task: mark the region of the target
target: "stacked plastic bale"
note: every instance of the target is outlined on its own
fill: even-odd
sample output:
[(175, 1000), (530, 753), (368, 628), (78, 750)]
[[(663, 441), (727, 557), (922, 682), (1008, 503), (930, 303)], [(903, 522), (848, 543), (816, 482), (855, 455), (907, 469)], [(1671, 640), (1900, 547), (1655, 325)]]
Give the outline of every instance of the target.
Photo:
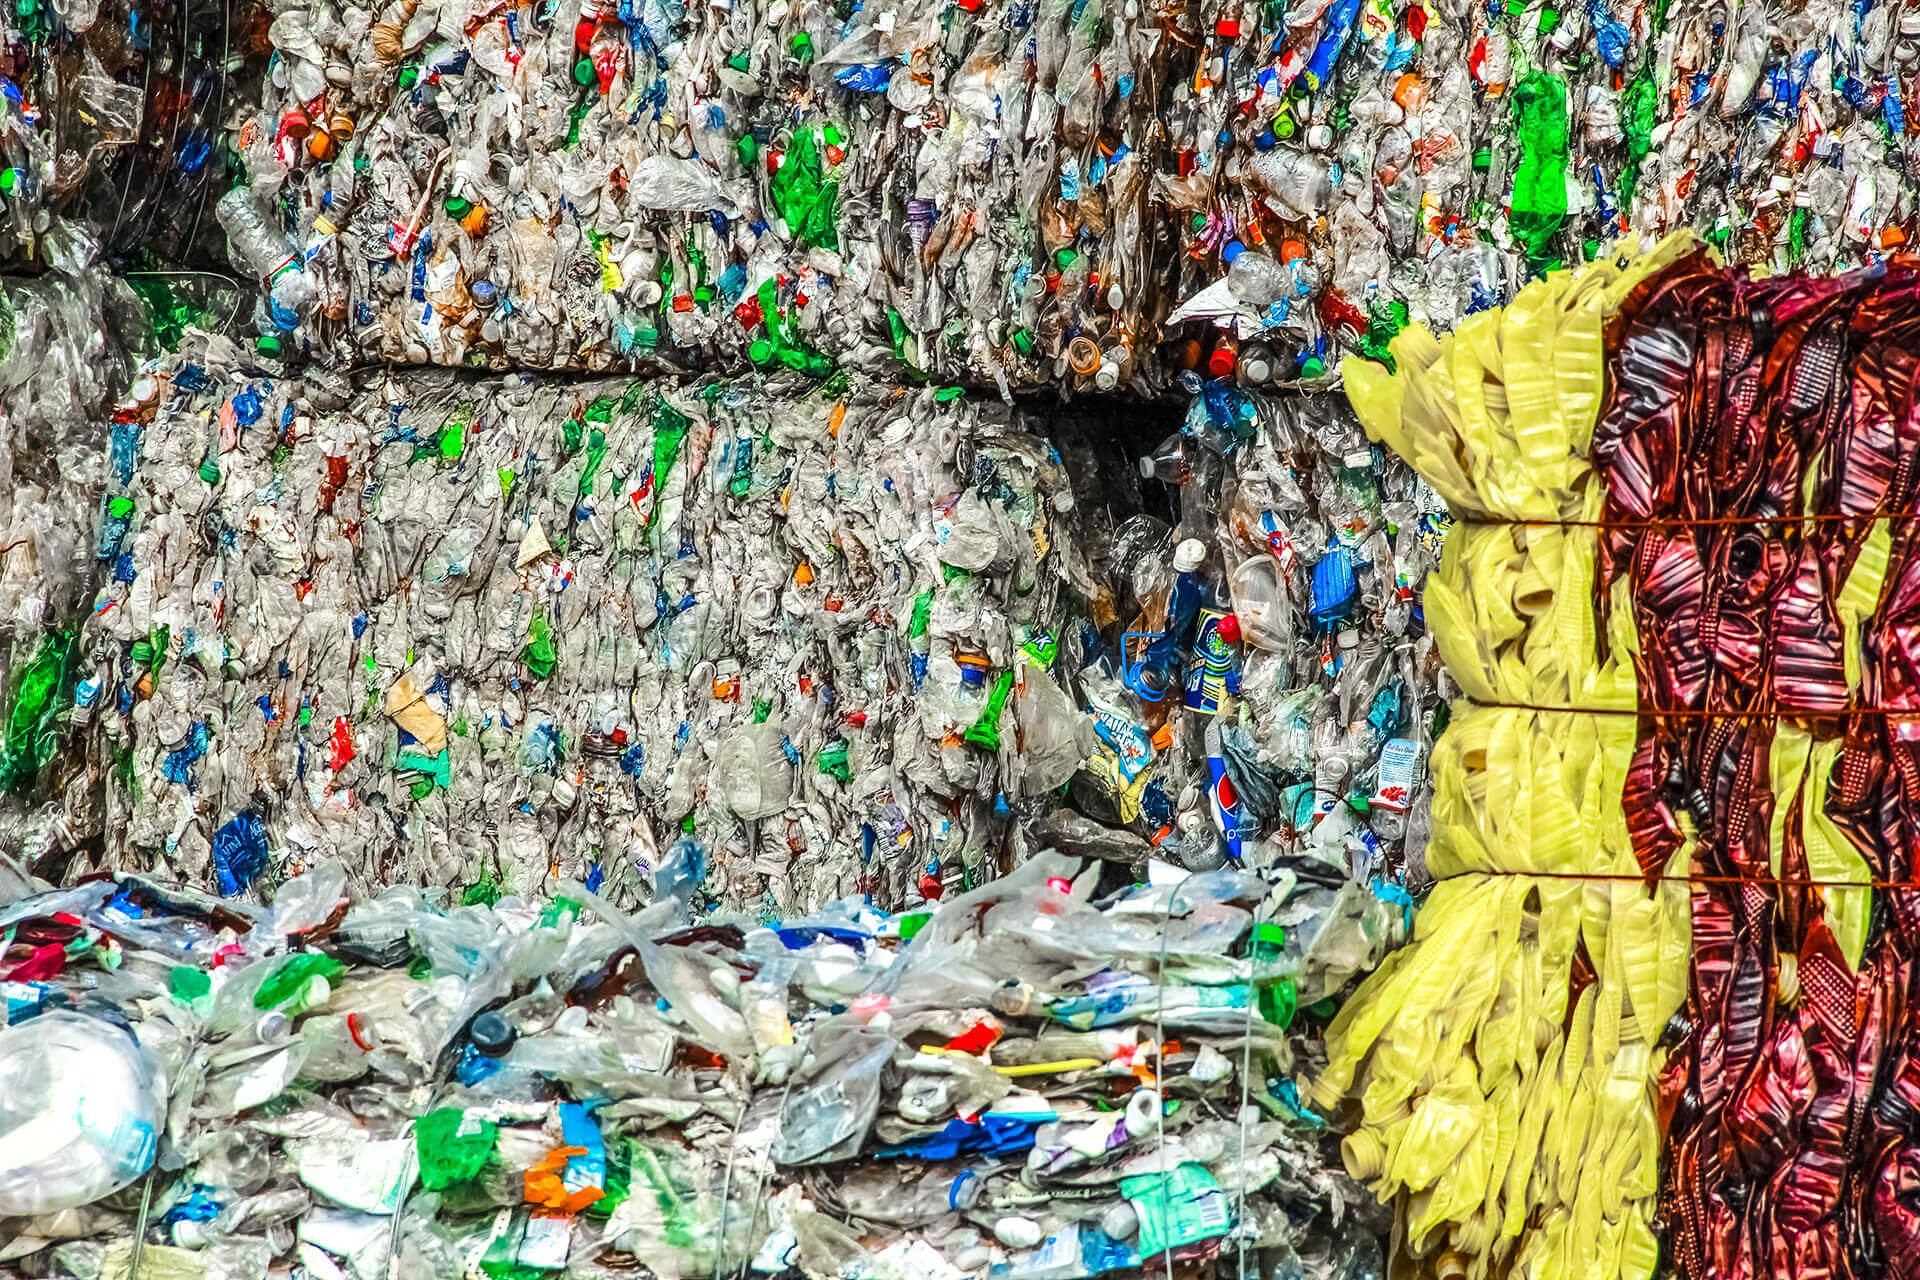
[(1045, 384), (1077, 366), (1090, 383), (1106, 351), (1118, 361), (1102, 385), (1120, 385), (1134, 373), (1131, 343), (1173, 301), (1152, 250), (1159, 32), (1098, 4), (992, 8), (920, 4), (898, 9), (581, 3), (496, 7), (479, 16), (430, 0), (371, 9), (327, 3), (281, 5), (272, 30), (284, 73), (236, 136), (257, 200), (236, 199), (222, 219), (265, 248), (248, 257), (264, 276), (292, 255), (305, 263), (282, 276), (282, 325), (340, 357), (540, 369), (777, 365), (897, 375), (912, 367), (984, 386)]
[(71, 716), (78, 629), (95, 584), (95, 513), (104, 480), (108, 415), (141, 353), (173, 333), (184, 318), (208, 310), (225, 283), (214, 273), (154, 270), (162, 260), (196, 253), (201, 227), (216, 232), (205, 178), (217, 139), (214, 118), (226, 92), (245, 97), (245, 39), (231, 31), (232, 10), (60, 2), (24, 3), (0, 14), (0, 305), (0, 661), (6, 674), (0, 684), (0, 845), (40, 859), (98, 832), (99, 798), (59, 749)]
[(1069, 779), (1092, 733), (1052, 675), (1059, 634), (1101, 594), (1077, 542), (1073, 491), (1050, 446), (1003, 409), (946, 393), (853, 382), (830, 393), (792, 376), (684, 382), (464, 380), (449, 374), (292, 379), (240, 368), (218, 341), (206, 356), (149, 366), (119, 417), (101, 554), (112, 566), (93, 616), (89, 682), (112, 798), (112, 861), (235, 889), (257, 875), (262, 847), (290, 857), (339, 849), (366, 883), (502, 883), (528, 894), (564, 875), (602, 878), (621, 896), (661, 874), (712, 880), (716, 897), (788, 910), (863, 888), (888, 902), (998, 870), (1016, 816)]
[(978, 386), (1161, 387), (1179, 366), (1234, 369), (1240, 343), (1257, 343), (1257, 381), (1325, 377), (1344, 346), (1375, 354), (1410, 319), (1441, 329), (1509, 297), (1533, 272), (1587, 259), (1616, 234), (1694, 227), (1742, 260), (1778, 268), (1868, 262), (1903, 242), (1913, 196), (1904, 156), (1917, 38), (1892, 9), (1867, 13), (1828, 44), (1829, 20), (1780, 6), (1746, 5), (1730, 25), (1707, 11), (1329, 1), (1286, 8), (1217, 3), (1177, 12), (1091, 0), (1037, 4), (738, 5), (564, 3), (467, 11), (426, 1), (369, 8), (298, 0), (277, 6), (275, 81), (232, 136), (256, 196), (227, 210), (252, 271), (283, 274), (273, 333), (346, 358), (537, 368), (689, 367), (711, 359), (890, 373), (913, 367)]

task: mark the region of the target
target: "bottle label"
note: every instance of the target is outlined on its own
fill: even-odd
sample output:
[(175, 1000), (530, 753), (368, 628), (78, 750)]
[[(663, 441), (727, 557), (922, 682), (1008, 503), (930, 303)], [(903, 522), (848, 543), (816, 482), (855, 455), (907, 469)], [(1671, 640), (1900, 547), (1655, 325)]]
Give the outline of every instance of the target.
[(1091, 709), (1096, 735), (1114, 753), (1122, 785), (1130, 785), (1151, 762), (1153, 753), (1151, 736), (1145, 728), (1122, 711), (1099, 700), (1091, 699)]
[(1199, 613), (1195, 641), (1186, 681), (1185, 704), (1188, 708), (1206, 714), (1221, 714), (1231, 693), (1237, 692), (1238, 681), (1235, 647), (1220, 634), (1220, 620), (1227, 615), (1224, 611), (1203, 607)]
[(1396, 811), (1404, 811), (1410, 803), (1419, 775), (1419, 749), (1411, 740), (1396, 738), (1388, 741), (1382, 749), (1378, 764), (1376, 789), (1370, 800), (1370, 805)]

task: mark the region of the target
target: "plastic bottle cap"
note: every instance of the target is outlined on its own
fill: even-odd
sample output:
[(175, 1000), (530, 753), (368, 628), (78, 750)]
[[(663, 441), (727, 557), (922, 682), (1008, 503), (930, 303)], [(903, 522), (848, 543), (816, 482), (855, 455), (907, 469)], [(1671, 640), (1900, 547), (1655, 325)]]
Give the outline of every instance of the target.
[(469, 1029), (469, 1039), (477, 1051), (486, 1057), (497, 1058), (503, 1056), (511, 1049), (517, 1037), (517, 1033), (509, 1021), (497, 1011), (486, 1011), (475, 1017)]
[(487, 280), (475, 280), (469, 286), (469, 291), (476, 303), (482, 306), (491, 306), (496, 297), (496, 288)]
[(1242, 635), (1239, 620), (1235, 614), (1226, 614), (1220, 618), (1217, 624), (1217, 633), (1220, 639), (1230, 644), (1240, 642)]
[(1139, 473), (1142, 479), (1154, 479), (1155, 464), (1152, 458), (1144, 456), (1138, 459), (1137, 465)]
[(1225, 262), (1230, 266), (1235, 262), (1240, 255), (1246, 251), (1246, 246), (1239, 241), (1235, 240), (1228, 243), (1222, 251), (1222, 256)]
[(1206, 556), (1206, 545), (1198, 538), (1189, 538), (1181, 541), (1175, 549), (1173, 559), (1174, 569), (1180, 573), (1190, 573), (1195, 571), (1204, 563)]
[(1286, 945), (1286, 927), (1274, 923), (1269, 919), (1264, 919), (1254, 926), (1254, 937), (1246, 948), (1246, 954), (1257, 960), (1267, 960), (1282, 953)]
[(1090, 376), (1100, 367), (1100, 356), (1098, 347), (1088, 338), (1083, 335), (1074, 338), (1069, 344), (1067, 351), (1067, 358), (1070, 366), (1077, 375)]
[(1229, 346), (1223, 344), (1215, 348), (1209, 357), (1208, 364), (1209, 371), (1217, 377), (1226, 377), (1232, 375), (1236, 366), (1236, 358), (1234, 350)]

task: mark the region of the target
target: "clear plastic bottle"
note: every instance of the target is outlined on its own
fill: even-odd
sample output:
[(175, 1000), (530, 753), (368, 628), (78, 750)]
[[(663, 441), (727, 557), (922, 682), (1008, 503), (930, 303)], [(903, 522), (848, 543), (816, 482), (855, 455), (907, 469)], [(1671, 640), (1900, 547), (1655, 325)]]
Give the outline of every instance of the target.
[(1184, 434), (1176, 432), (1160, 442), (1151, 452), (1138, 460), (1138, 468), (1142, 479), (1155, 480), (1174, 485), (1184, 484), (1191, 474), (1190, 450)]
[(1329, 1275), (1331, 1280), (1382, 1280), (1385, 1270), (1380, 1244), (1373, 1236), (1359, 1232), (1336, 1253)]
[(1257, 556), (1241, 562), (1230, 575), (1229, 584), (1234, 611), (1239, 621), (1240, 633), (1246, 642), (1274, 653), (1287, 654), (1291, 652), (1296, 632), (1294, 614), (1287, 592), (1285, 579), (1278, 562), (1270, 556)]
[(274, 231), (249, 188), (243, 186), (232, 189), (216, 203), (214, 214), (228, 235), (231, 257), (269, 285), (269, 305), (285, 328), (286, 319), (296, 320), (313, 301), (314, 289), (298, 253), (293, 250), (285, 236)]
[(1228, 245), (1223, 255), (1227, 260), (1229, 289), (1240, 303), (1263, 316), (1273, 304), (1292, 295), (1292, 279), (1287, 270), (1271, 256), (1235, 242)]
[(1243, 345), (1239, 353), (1238, 368), (1241, 380), (1245, 385), (1259, 385), (1272, 381), (1279, 365), (1272, 350), (1266, 343), (1248, 343)]
[(791, 798), (793, 770), (782, 745), (785, 736), (778, 724), (769, 722), (743, 727), (722, 745), (710, 780), (718, 798), (734, 814), (748, 820), (769, 817), (785, 809)]

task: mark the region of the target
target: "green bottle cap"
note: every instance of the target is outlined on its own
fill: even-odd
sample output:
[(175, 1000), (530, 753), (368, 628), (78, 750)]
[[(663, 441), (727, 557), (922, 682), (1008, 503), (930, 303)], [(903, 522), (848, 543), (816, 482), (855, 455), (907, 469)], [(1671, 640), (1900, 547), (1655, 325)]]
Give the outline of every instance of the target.
[(575, 82), (582, 86), (592, 85), (596, 77), (594, 68), (590, 59), (583, 57), (575, 63), (573, 71)]
[(443, 207), (448, 214), (456, 219), (464, 218), (473, 208), (472, 202), (457, 196), (449, 196), (443, 203)]
[(763, 365), (769, 363), (774, 357), (774, 344), (767, 339), (763, 338), (754, 340), (750, 345), (749, 352), (749, 359), (757, 365)]
[(1255, 924), (1249, 944), (1248, 952), (1251, 957), (1264, 960), (1276, 958), (1284, 948), (1286, 940), (1286, 929), (1278, 923), (1268, 921)]
[(275, 358), (279, 357), (282, 351), (282, 343), (278, 335), (272, 334), (268, 334), (260, 336), (256, 344), (258, 353), (265, 357)]

